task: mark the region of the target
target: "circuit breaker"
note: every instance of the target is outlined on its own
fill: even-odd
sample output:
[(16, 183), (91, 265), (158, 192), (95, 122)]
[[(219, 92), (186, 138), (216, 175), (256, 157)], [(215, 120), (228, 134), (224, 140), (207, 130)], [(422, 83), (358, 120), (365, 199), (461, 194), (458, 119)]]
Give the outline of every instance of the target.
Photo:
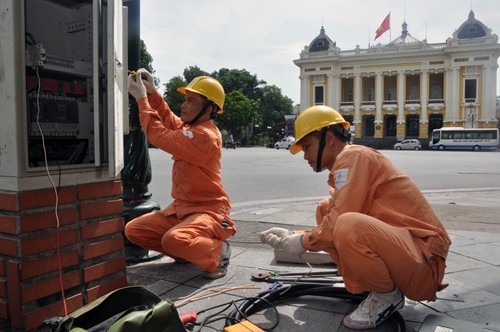
[(126, 7), (122, 7), (122, 0), (23, 0), (22, 19), (24, 31), (26, 123), (26, 164), (28, 170), (35, 170), (47, 166), (60, 168), (109, 165), (111, 174), (117, 175), (123, 164), (123, 115), (128, 107), (128, 95), (125, 90), (127, 73), (126, 48), (127, 40)]

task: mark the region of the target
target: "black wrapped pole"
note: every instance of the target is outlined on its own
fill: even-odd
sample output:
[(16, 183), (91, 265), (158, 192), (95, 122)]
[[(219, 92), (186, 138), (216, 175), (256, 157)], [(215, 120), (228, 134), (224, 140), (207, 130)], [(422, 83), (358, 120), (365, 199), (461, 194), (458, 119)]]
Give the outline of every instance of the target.
[[(161, 210), (158, 203), (150, 200), (152, 194), (147, 189), (152, 177), (151, 164), (148, 149), (148, 142), (140, 124), (138, 107), (134, 98), (129, 95), (129, 124), (130, 122), (129, 134), (124, 136), (124, 167), (121, 174), (123, 189), (124, 211), (123, 216), (126, 223), (135, 218), (146, 213), (156, 210)], [(140, 53), (140, 0), (124, 0), (123, 4), (128, 7), (128, 59), (129, 69), (134, 70), (139, 69), (141, 64)], [(161, 256), (162, 254), (139, 247), (133, 244), (125, 238), (125, 258), (127, 262), (138, 262), (153, 259)]]

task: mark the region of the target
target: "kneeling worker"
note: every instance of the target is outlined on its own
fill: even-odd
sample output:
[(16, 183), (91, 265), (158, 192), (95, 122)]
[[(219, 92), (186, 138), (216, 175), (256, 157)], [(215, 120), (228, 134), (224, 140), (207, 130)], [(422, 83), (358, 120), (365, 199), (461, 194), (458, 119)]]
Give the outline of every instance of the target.
[(316, 215), (317, 227), (306, 231), (292, 231), (282, 228), (272, 228), (259, 234), (262, 242), (296, 255), (301, 255), (307, 250), (328, 252), (336, 264), (348, 291), (354, 294), (369, 292), (368, 297), (351, 313), (344, 318), (343, 322), (346, 327), (353, 329), (364, 329), (376, 327), (396, 311), (403, 307), (405, 296), (410, 299), (435, 301), (437, 292), (448, 286), (442, 284), (445, 267), (445, 261), (451, 242), (441, 222), (415, 183), (406, 175), (401, 172), (385, 157), (377, 151), (364, 146), (350, 144), (349, 125), (338, 112), (328, 106), (313, 106), (302, 112), (295, 121), (295, 133), (296, 141), (290, 148), (291, 153), (295, 154), (302, 150), (306, 161), (317, 172), (329, 169), (328, 180), (331, 196), (318, 204)]
[(231, 252), (229, 243), (225, 240), (235, 234), (235, 227), (229, 216), (231, 207), (230, 200), (223, 187), (221, 179), (221, 154), (222, 140), (220, 131), (212, 120), (216, 115), (222, 113), (225, 95), (222, 85), (216, 79), (206, 76), (195, 77), (186, 87), (176, 89), (185, 95), (181, 108), (180, 117), (174, 114), (155, 87), (152, 75), (144, 69), (140, 69), (135, 77), (129, 75), (128, 82), (129, 93), (133, 95), (138, 103), (141, 126), (152, 144), (171, 155), (174, 161), (172, 169), (172, 192), (173, 202), (162, 211), (154, 211), (136, 218), (126, 224), (125, 233), (128, 239), (138, 246), (163, 253), (179, 261), (187, 261), (203, 269), (206, 278), (216, 279), (226, 275)]

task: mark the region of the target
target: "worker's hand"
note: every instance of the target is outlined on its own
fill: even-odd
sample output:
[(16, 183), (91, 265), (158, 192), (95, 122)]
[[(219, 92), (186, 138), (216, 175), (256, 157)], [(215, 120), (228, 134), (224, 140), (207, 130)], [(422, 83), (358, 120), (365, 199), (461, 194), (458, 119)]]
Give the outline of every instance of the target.
[(156, 90), (156, 88), (154, 82), (154, 78), (151, 73), (149, 73), (146, 69), (142, 68), (141, 68), (137, 71), (138, 75), (140, 73), (145, 87), (146, 87), (147, 94), (153, 94)]
[(306, 252), (306, 250), (302, 245), (302, 234), (293, 234), (284, 238), (281, 242), (281, 249), (286, 252), (291, 254), (300, 256), (301, 255)]
[(260, 233), (260, 239), (262, 243), (267, 244), (268, 244), (274, 248), (278, 249), (280, 248), (282, 239), (283, 239), (291, 234), (292, 234), (288, 229), (276, 227), (274, 227)]
[(147, 91), (145, 86), (141, 77), (141, 73), (137, 73), (134, 78), (131, 74), (128, 77), (128, 90), (131, 95), (138, 101), (141, 97), (147, 96)]

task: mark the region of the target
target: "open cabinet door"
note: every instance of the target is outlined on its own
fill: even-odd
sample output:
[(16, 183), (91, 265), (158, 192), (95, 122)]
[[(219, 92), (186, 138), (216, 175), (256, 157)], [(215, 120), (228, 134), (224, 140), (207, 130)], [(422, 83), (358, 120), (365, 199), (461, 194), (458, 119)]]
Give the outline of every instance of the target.
[[(108, 3), (107, 51), (108, 59), (108, 81), (112, 84), (108, 84), (108, 126), (109, 158), (109, 176), (114, 178), (117, 177), (124, 166), (124, 151), (123, 136), (124, 120), (129, 118), (123, 114), (128, 112), (127, 71), (128, 66), (127, 55), (127, 8), (122, 5), (122, 0), (114, 0)], [(128, 128), (128, 120), (125, 126)]]

